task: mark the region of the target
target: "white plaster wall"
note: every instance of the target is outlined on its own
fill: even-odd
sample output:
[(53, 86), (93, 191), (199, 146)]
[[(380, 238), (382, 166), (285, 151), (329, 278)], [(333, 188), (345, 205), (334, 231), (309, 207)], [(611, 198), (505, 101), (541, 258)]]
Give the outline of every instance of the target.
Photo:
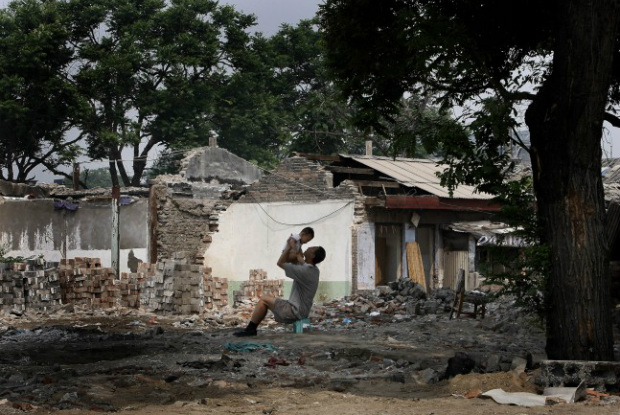
[(211, 267), (213, 276), (227, 278), (231, 281), (247, 281), (250, 269), (262, 269), (266, 271), (269, 279), (285, 279), (283, 270), (276, 265), (282, 249), (290, 233), (298, 233), (307, 225), (315, 230), (315, 238), (304, 246), (303, 250), (310, 246), (323, 246), (326, 251), (326, 258), (319, 266), (321, 273), (321, 281), (332, 282), (351, 281), (351, 227), (353, 222), (354, 204), (348, 200), (330, 200), (317, 203), (300, 203), (286, 202), (264, 203), (237, 203), (230, 206), (219, 218), (219, 231), (212, 236), (212, 242), (205, 254), (205, 264)]
[(374, 223), (366, 222), (360, 225), (357, 232), (357, 273), (358, 289), (363, 290), (375, 289), (375, 273), (376, 269), (375, 258), (375, 228)]

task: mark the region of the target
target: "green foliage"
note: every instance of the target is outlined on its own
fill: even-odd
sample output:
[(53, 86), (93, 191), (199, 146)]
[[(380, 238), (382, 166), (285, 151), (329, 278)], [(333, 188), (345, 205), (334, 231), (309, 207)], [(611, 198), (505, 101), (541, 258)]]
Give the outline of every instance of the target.
[(431, 155), (436, 156), (444, 154), (443, 143), (454, 137), (465, 136), (465, 129), (449, 115), (447, 111), (432, 105), (431, 100), (417, 96), (400, 99), (398, 107), (398, 114), (392, 119), (379, 119), (379, 132), (383, 140), (378, 145), (383, 148), (384, 155), (419, 158)]
[[(415, 1), (389, 0), (378, 3), (373, 1), (329, 0), (320, 8), (320, 23), (325, 37), (327, 66), (345, 94), (358, 109), (356, 120), (359, 126), (385, 131), (384, 120), (394, 120), (403, 114), (402, 96), (425, 97), (429, 105), (439, 104), (439, 115), (455, 105), (464, 106), (463, 127), (431, 116), (424, 132), (425, 147), (444, 156), (444, 161), (453, 167), (444, 176), (444, 184), (452, 188), (459, 183), (480, 185), (480, 190), (488, 190), (501, 181), (510, 161), (499, 150), (511, 141), (509, 133), (516, 124), (515, 106), (528, 96), (518, 89), (545, 75), (545, 67), (531, 57), (537, 53), (544, 57), (548, 24), (544, 18), (546, 11), (531, 19), (532, 30), (525, 33), (516, 21), (527, 7), (521, 4), (509, 13), (501, 12), (497, 2), (419, 0)], [(403, 141), (396, 141), (401, 148), (415, 140), (403, 134)], [(468, 113), (468, 106), (475, 109)]]
[(74, 55), (69, 45), (69, 36), (64, 18), (57, 3), (34, 0), (12, 2), (7, 8), (0, 10), (0, 178), (11, 181), (25, 182), (35, 167), (42, 165), (53, 171), (59, 166), (68, 165), (79, 152), (75, 139), (67, 139), (66, 134), (72, 125), (72, 119), (82, 108), (83, 103), (77, 95), (74, 87), (66, 78), (65, 73), (69, 70)]
[[(85, 133), (89, 144), (88, 153), (94, 159), (107, 158), (115, 161), (115, 169), (111, 170), (113, 183), (117, 180), (117, 171), (125, 185), (139, 185), (146, 165), (146, 158), (155, 145), (171, 146), (175, 143), (195, 142), (211, 129), (213, 111), (219, 92), (245, 55), (249, 37), (245, 30), (255, 23), (253, 19), (210, 0), (179, 0), (168, 4), (159, 0), (130, 1), (126, 0), (73, 0), (65, 3), (67, 13), (71, 20), (70, 29), (76, 54), (79, 58), (71, 76), (80, 92), (91, 104), (89, 113), (81, 118), (79, 126)], [(134, 156), (132, 163), (133, 177), (129, 176), (121, 155), (124, 148), (132, 149)]]
[[(379, 155), (391, 156), (402, 155), (425, 155), (440, 149), (430, 137), (447, 133), (449, 129), (459, 127), (446, 112), (419, 98), (402, 99), (402, 112), (393, 119), (382, 118), (379, 130), (359, 128), (355, 121), (364, 115), (347, 101), (333, 81), (325, 60), (325, 43), (322, 35), (317, 29), (316, 20), (303, 20), (296, 26), (285, 25), (271, 38), (265, 39), (260, 36), (253, 38), (244, 67), (234, 74), (220, 97), (221, 104), (215, 110), (214, 126), (220, 145), (247, 159), (256, 161), (263, 167), (273, 167), (282, 158), (293, 152), (329, 154), (346, 153), (363, 153), (366, 139), (373, 139)], [(206, 145), (206, 137), (201, 141)]]
[(540, 242), (540, 231), (536, 216), (534, 195), (531, 176), (524, 178), (505, 182), (501, 189), (498, 199), (503, 205), (503, 219), (516, 230), (511, 234), (520, 237), (526, 244), (518, 249), (505, 246), (500, 237), (498, 246), (491, 246), (487, 248), (490, 261), (485, 264), (481, 264), (481, 271), (485, 276), (485, 283), (502, 286), (497, 295), (509, 295), (515, 298), (518, 305), (528, 312), (534, 313), (544, 320), (546, 312), (545, 296), (550, 270), (550, 250), (548, 246)]
[(493, 194), (502, 194), (506, 176), (511, 170), (511, 163), (510, 154), (504, 150), (513, 140), (509, 133), (514, 129), (516, 123), (511, 105), (498, 99), (488, 98), (481, 101), (479, 107), (472, 115), (473, 120), (466, 131), (463, 127), (459, 132), (455, 129), (439, 137), (443, 150), (443, 161), (449, 166), (441, 176), (442, 184), (453, 190), (460, 183), (475, 186), (481, 191)]
[[(0, 247), (0, 263), (11, 264), (18, 263), (22, 263), (26, 261), (27, 260), (34, 258), (34, 254), (33, 256), (26, 257), (18, 256), (15, 257), (13, 256), (9, 256), (5, 255), (10, 251), (8, 249), (4, 247)], [(40, 258), (43, 256), (41, 255), (38, 257)]]
[[(363, 109), (348, 102), (332, 79), (325, 60), (325, 41), (314, 20), (305, 20), (295, 26), (285, 25), (271, 38), (249, 34), (248, 29), (255, 24), (254, 18), (211, 0), (180, 0), (169, 2), (158, 0), (69, 0), (60, 2), (14, 1), (0, 17), (0, 163), (6, 170), (6, 178), (15, 178), (9, 165), (18, 166), (18, 180), (25, 180), (32, 167), (19, 157), (27, 157), (60, 175), (57, 167), (69, 164), (84, 152), (94, 160), (105, 159), (113, 161), (109, 175), (113, 184), (140, 185), (150, 151), (157, 146), (173, 151), (207, 145), (210, 136), (217, 133), (219, 145), (266, 168), (271, 168), (292, 152), (333, 154), (363, 152), (365, 139), (373, 138), (380, 155), (423, 155), (439, 149), (429, 138), (447, 129), (451, 121), (446, 112), (421, 99), (404, 99), (402, 113), (392, 118), (386, 113), (377, 129), (360, 128), (353, 121), (365, 115)], [(123, 160), (129, 152), (133, 160)]]

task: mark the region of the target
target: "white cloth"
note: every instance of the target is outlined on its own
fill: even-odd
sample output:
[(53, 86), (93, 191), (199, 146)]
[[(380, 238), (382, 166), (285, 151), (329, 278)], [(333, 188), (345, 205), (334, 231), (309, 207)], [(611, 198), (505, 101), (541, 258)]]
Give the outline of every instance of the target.
[(295, 252), (299, 252), (301, 250), (301, 246), (300, 235), (295, 233), (292, 233), (289, 237), (285, 243), (285, 244), (282, 249), (282, 251), (286, 250), (289, 244), (289, 239), (292, 238), (295, 240), (295, 244), (294, 249)]

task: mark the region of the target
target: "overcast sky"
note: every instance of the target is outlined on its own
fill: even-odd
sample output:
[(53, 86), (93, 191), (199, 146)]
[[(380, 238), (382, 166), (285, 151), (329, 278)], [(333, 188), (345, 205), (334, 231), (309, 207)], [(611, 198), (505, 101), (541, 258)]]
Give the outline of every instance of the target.
[[(220, 0), (220, 4), (229, 4), (234, 6), (237, 10), (242, 11), (248, 14), (253, 14), (257, 16), (258, 24), (257, 31), (261, 31), (266, 35), (273, 35), (278, 29), (282, 23), (296, 24), (302, 19), (312, 18), (318, 10), (318, 4), (322, 3), (322, 0)], [(0, 0), (0, 7), (3, 8), (10, 3), (10, 0)]]
[(266, 35), (271, 35), (275, 34), (282, 23), (295, 24), (304, 19), (312, 18), (318, 10), (318, 5), (324, 2), (320, 0), (221, 0), (220, 4), (231, 4), (238, 10), (246, 13), (256, 15), (257, 19), (257, 31), (261, 31)]

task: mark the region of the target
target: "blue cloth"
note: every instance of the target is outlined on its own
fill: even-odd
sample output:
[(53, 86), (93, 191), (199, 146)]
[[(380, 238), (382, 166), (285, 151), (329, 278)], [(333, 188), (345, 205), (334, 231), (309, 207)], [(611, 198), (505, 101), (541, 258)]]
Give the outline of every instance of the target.
[(75, 211), (78, 209), (78, 205), (74, 203), (66, 201), (59, 200), (55, 200), (54, 203), (54, 209), (56, 210), (65, 209), (71, 211)]

